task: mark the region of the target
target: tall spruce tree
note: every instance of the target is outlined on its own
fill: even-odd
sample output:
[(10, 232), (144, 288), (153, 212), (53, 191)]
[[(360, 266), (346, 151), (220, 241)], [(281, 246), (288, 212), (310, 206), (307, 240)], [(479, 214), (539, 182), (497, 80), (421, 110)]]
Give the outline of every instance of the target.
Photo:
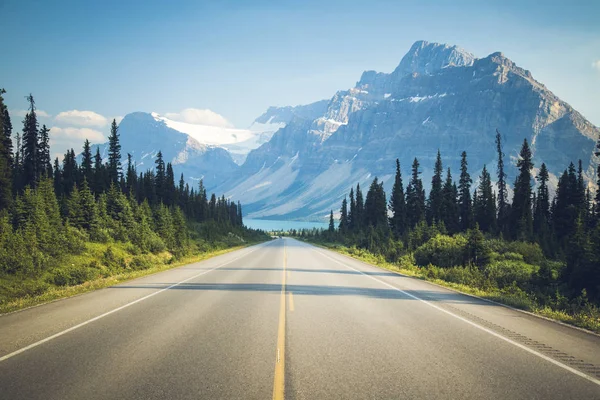
[(425, 220), (425, 192), (423, 188), (423, 184), (420, 178), (421, 173), (419, 169), (420, 165), (418, 159), (415, 158), (412, 165), (412, 173), (410, 181), (406, 191), (406, 201), (407, 217), (410, 228), (417, 226), (416, 225), (420, 222)]
[(155, 162), (156, 167), (155, 168), (155, 179), (157, 200), (164, 202), (166, 185), (166, 174), (165, 165), (161, 150), (157, 154)]
[(35, 101), (31, 93), (27, 98), (29, 105), (29, 109), (23, 121), (24, 126), (23, 129), (23, 171), (22, 184), (35, 187), (39, 176), (39, 125), (37, 119)]
[(105, 167), (101, 156), (99, 148), (97, 148), (96, 153), (94, 157), (94, 176), (93, 180), (92, 191), (97, 195), (104, 193), (107, 187), (106, 180)]
[(350, 202), (349, 207), (348, 221), (349, 227), (349, 231), (351, 232), (355, 232), (356, 206), (354, 193), (354, 189), (355, 188), (351, 187), (349, 195)]
[(386, 196), (383, 187), (383, 183), (379, 183), (378, 179), (376, 176), (371, 184), (366, 197), (364, 210), (365, 214), (365, 220), (366, 226), (371, 226), (375, 228), (388, 227), (387, 206)]
[(340, 211), (340, 219), (338, 227), (340, 233), (343, 235), (347, 234), (348, 230), (348, 216), (347, 199), (344, 197)]
[(12, 202), (12, 142), (9, 131), (7, 133), (7, 124), (4, 119), (8, 117), (8, 124), (10, 124), (10, 119), (4, 111), (8, 112), (2, 96), (5, 92), (5, 90), (0, 88), (0, 210), (7, 209)]
[(83, 179), (87, 180), (88, 185), (93, 182), (93, 159), (91, 151), (90, 143), (88, 139), (85, 139), (83, 147), (81, 162), (81, 175)]
[(119, 141), (118, 126), (114, 118), (111, 125), (111, 131), (109, 137), (108, 164), (108, 181), (112, 183), (118, 188), (121, 175), (121, 146)]
[(392, 213), (392, 217), (390, 219), (390, 223), (393, 235), (397, 240), (405, 233), (407, 224), (406, 205), (401, 170), (399, 159), (396, 159), (396, 170), (394, 184), (393, 186), (389, 204), (389, 208)]
[(497, 180), (498, 193), (497, 197), (498, 209), (498, 215), (497, 219), (498, 225), (498, 229), (501, 234), (508, 235), (508, 220), (509, 212), (507, 183), (506, 182), (507, 176), (504, 169), (504, 155), (502, 144), (502, 138), (500, 133), (496, 128), (496, 138), (495, 138), (497, 157), (498, 158), (497, 165)]
[(511, 226), (513, 230), (512, 234), (513, 238), (520, 240), (531, 240), (533, 235), (532, 195), (532, 176), (531, 172), (533, 168), (532, 155), (530, 148), (526, 139), (525, 139), (522, 145), (517, 166), (519, 173), (515, 181), (513, 203), (511, 213)]
[(533, 225), (533, 229), (538, 242), (547, 254), (551, 250), (549, 241), (550, 239), (550, 233), (549, 229), (550, 223), (550, 199), (548, 187), (549, 173), (545, 163), (542, 163), (540, 170), (536, 178), (538, 182), (536, 199), (534, 208)]
[(458, 205), (457, 200), (458, 196), (457, 189), (452, 177), (450, 168), (448, 168), (445, 182), (443, 188), (443, 204), (442, 219), (447, 231), (452, 234), (458, 232), (460, 229), (460, 223)]
[(468, 171), (467, 153), (464, 150), (461, 155), (461, 171), (458, 188), (459, 192), (458, 196), (458, 200), (461, 230), (465, 231), (473, 227), (473, 216), (471, 192), (470, 191), (472, 180)]
[(335, 228), (333, 212), (331, 209), (329, 220), (328, 232), (331, 234), (332, 234), (335, 232)]
[(39, 163), (38, 167), (39, 175), (49, 177), (52, 175), (52, 171), (50, 151), (49, 138), (50, 129), (47, 128), (45, 123), (39, 133), (39, 142), (38, 146), (39, 152), (38, 163)]
[(431, 188), (428, 201), (427, 219), (430, 224), (442, 222), (443, 196), (443, 179), (442, 181), (443, 168), (440, 150), (438, 150), (431, 183)]
[(483, 232), (494, 232), (496, 228), (496, 200), (492, 189), (491, 178), (486, 166), (485, 164), (480, 177), (480, 181), (477, 193), (477, 206), (474, 205), (475, 220)]
[(355, 215), (353, 218), (354, 227), (356, 232), (361, 232), (365, 228), (364, 223), (364, 205), (363, 196), (362, 192), (360, 188), (360, 184), (357, 184), (356, 191), (355, 196), (356, 194), (355, 207)]

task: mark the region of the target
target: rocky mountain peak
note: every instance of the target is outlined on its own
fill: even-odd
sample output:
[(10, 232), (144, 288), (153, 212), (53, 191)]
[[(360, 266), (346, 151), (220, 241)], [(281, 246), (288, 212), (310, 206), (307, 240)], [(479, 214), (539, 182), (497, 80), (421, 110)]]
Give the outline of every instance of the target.
[(474, 55), (457, 46), (450, 46), (446, 44), (432, 43), (423, 40), (419, 40), (414, 43), (408, 52), (402, 59), (399, 65), (392, 74), (401, 77), (408, 74), (417, 73), (423, 75), (430, 75), (436, 71), (446, 67), (465, 66), (471, 66), (476, 59)]

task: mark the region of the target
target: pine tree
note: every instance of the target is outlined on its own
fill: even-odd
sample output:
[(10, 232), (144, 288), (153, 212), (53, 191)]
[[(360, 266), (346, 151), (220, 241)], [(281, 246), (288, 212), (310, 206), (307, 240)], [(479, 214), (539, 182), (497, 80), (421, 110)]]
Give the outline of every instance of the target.
[(549, 172), (544, 162), (540, 168), (537, 178), (538, 183), (537, 188), (537, 193), (535, 203), (533, 221), (533, 229), (542, 248), (548, 252), (550, 249), (549, 237), (550, 211), (550, 198), (547, 184), (549, 180)]
[(93, 182), (93, 159), (90, 146), (90, 142), (87, 138), (84, 143), (82, 155), (81, 168), (81, 176), (89, 183)]
[(480, 181), (476, 197), (477, 205), (474, 204), (473, 209), (474, 207), (475, 220), (483, 232), (494, 232), (496, 227), (496, 201), (493, 192), (490, 175), (485, 164), (480, 177)]
[(447, 230), (450, 234), (456, 233), (460, 230), (459, 213), (457, 199), (458, 195), (457, 192), (457, 188), (453, 181), (450, 168), (447, 169), (447, 174), (443, 189), (443, 204), (442, 219)]
[(26, 115), (23, 121), (24, 126), (23, 129), (23, 184), (35, 187), (39, 176), (39, 132), (34, 97), (30, 94), (27, 98), (29, 105), (29, 111)]
[(121, 146), (119, 141), (118, 127), (115, 118), (111, 125), (111, 132), (109, 136), (108, 164), (108, 181), (111, 182), (118, 187), (121, 175)]
[(407, 221), (405, 196), (404, 191), (400, 165), (399, 159), (396, 159), (396, 171), (394, 183), (389, 204), (389, 208), (392, 213), (392, 217), (390, 219), (390, 223), (394, 237), (398, 239), (403, 235), (406, 229)]
[(511, 223), (513, 238), (520, 240), (531, 240), (533, 232), (532, 199), (532, 186), (531, 182), (532, 178), (531, 171), (533, 169), (532, 154), (526, 139), (525, 139), (522, 146), (517, 164), (519, 171), (514, 187), (514, 195), (511, 213)]
[(406, 191), (406, 200), (407, 218), (410, 228), (414, 227), (421, 221), (425, 219), (425, 193), (423, 187), (422, 181), (419, 176), (422, 173), (418, 170), (420, 165), (416, 157), (412, 165), (412, 176)]
[(428, 221), (430, 224), (442, 222), (443, 195), (442, 180), (443, 168), (440, 151), (438, 149), (436, 161), (434, 168), (434, 174), (432, 178), (431, 187), (428, 204)]
[(165, 188), (164, 203), (170, 206), (176, 204), (176, 194), (174, 175), (172, 164), (170, 162), (166, 164)]
[(332, 234), (335, 232), (335, 227), (334, 220), (333, 211), (331, 210), (330, 214), (328, 231), (331, 235)]
[(354, 193), (354, 189), (355, 188), (351, 187), (349, 195), (350, 202), (348, 219), (349, 229), (351, 232), (355, 232), (356, 228), (356, 206)]
[(383, 187), (383, 183), (379, 183), (377, 176), (372, 182), (366, 197), (364, 209), (365, 221), (365, 226), (372, 226), (375, 228), (387, 227), (388, 222), (387, 213), (387, 205), (386, 196)]
[[(8, 112), (2, 96), (5, 92), (5, 89), (0, 89), (0, 210), (8, 208), (12, 202), (12, 141), (7, 127), (10, 123), (10, 119), (6, 113)], [(5, 118), (8, 118), (8, 123), (5, 122)]]
[(355, 230), (355, 232), (359, 232), (363, 231), (364, 227), (364, 204), (362, 192), (360, 188), (360, 184), (357, 184), (356, 191), (355, 196), (356, 194), (355, 207), (355, 214), (353, 218)]
[(348, 231), (348, 217), (347, 200), (345, 197), (342, 202), (342, 205), (340, 211), (340, 219), (338, 229), (339, 227), (339, 232), (343, 235), (345, 235)]
[(49, 137), (50, 130), (44, 124), (39, 133), (39, 142), (38, 146), (39, 156), (38, 160), (39, 164), (38, 167), (39, 175), (48, 177), (52, 175), (52, 170), (50, 154)]
[(496, 148), (498, 160), (497, 165), (497, 174), (498, 182), (497, 180), (498, 194), (497, 198), (498, 202), (498, 228), (501, 233), (506, 235), (508, 232), (508, 220), (509, 214), (508, 197), (508, 193), (506, 181), (507, 176), (504, 169), (504, 154), (502, 146), (502, 141), (500, 132), (496, 128)]
[(458, 188), (459, 192), (458, 203), (459, 207), (460, 223), (461, 230), (465, 231), (469, 229), (473, 226), (473, 215), (471, 194), (470, 190), (472, 182), (468, 169), (467, 154), (463, 151), (461, 155), (461, 171)]
[(94, 176), (92, 188), (94, 193), (98, 195), (105, 192), (108, 187), (107, 182), (107, 171), (102, 158), (98, 147), (96, 153), (94, 157)]
[(157, 154), (155, 162), (156, 167), (155, 168), (155, 173), (156, 193), (158, 201), (164, 202), (164, 199), (166, 190), (165, 185), (166, 187), (166, 178), (165, 165), (161, 150)]

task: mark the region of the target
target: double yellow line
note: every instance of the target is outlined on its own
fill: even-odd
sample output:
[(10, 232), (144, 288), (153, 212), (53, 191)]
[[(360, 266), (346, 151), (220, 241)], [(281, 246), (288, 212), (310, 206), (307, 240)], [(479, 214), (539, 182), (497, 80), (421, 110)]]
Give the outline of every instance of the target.
[(285, 338), (286, 316), (286, 276), (287, 254), (285, 243), (284, 240), (284, 255), (283, 264), (282, 285), (280, 303), (278, 335), (276, 361), (274, 378), (273, 397), (274, 400), (284, 400), (285, 378)]

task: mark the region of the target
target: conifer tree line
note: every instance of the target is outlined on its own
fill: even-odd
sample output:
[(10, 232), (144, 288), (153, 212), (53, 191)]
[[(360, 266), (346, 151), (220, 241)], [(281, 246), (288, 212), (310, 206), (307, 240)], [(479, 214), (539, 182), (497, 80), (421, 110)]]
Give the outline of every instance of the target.
[[(471, 192), (473, 180), (469, 172), (467, 153), (462, 151), (458, 183), (456, 183), (449, 168), (445, 174), (441, 155), (438, 150), (428, 197), (423, 188), (419, 160), (414, 158), (407, 184), (403, 180), (400, 161), (396, 160), (395, 177), (391, 194), (388, 201), (382, 183), (375, 178), (368, 189), (364, 202), (360, 185), (350, 189), (349, 196), (342, 201), (338, 230), (333, 229), (333, 212), (330, 217), (330, 229), (324, 233), (331, 240), (358, 246), (394, 259), (401, 253), (414, 251), (435, 233), (447, 235), (466, 235), (468, 240), (481, 244), (484, 238), (538, 244), (547, 259), (562, 260), (566, 266), (560, 278), (577, 294), (583, 289), (600, 301), (600, 190), (593, 195), (584, 183), (582, 163), (570, 164), (560, 176), (555, 196), (551, 199), (548, 186), (549, 174), (546, 164), (542, 164), (534, 179), (532, 152), (527, 140), (523, 141), (517, 162), (518, 174), (513, 185), (513, 196), (509, 200), (500, 132), (496, 132), (496, 146), (498, 161), (496, 167), (496, 190), (492, 182), (492, 175), (485, 165), (482, 170), (477, 187)], [(485, 249), (473, 249), (475, 258), (468, 256), (462, 259), (463, 265), (486, 262)], [(597, 145), (597, 154), (600, 155), (600, 138)], [(600, 188), (600, 165), (598, 171), (598, 187)]]
[[(183, 252), (188, 246), (189, 224), (205, 222), (221, 229), (243, 226), (241, 205), (224, 197), (208, 196), (201, 180), (195, 189), (187, 184), (182, 173), (176, 185), (172, 163), (164, 161), (161, 151), (156, 154), (155, 169), (138, 173), (130, 153), (124, 171), (121, 165), (121, 150), (117, 123), (113, 119), (110, 131), (107, 161), (103, 159), (98, 148), (93, 155), (88, 139), (84, 142), (79, 163), (74, 149), (68, 150), (61, 161), (57, 158), (50, 160), (49, 130), (44, 124), (40, 129), (37, 117), (35, 100), (31, 94), (27, 98), (29, 107), (23, 122), (22, 132), (16, 131), (13, 149), (13, 129), (10, 116), (2, 95), (6, 91), (0, 90), (0, 272), (17, 272), (42, 268), (47, 257), (58, 256), (60, 252), (74, 252), (71, 247), (89, 240), (103, 242), (114, 240), (132, 243), (142, 251), (159, 252), (166, 249), (174, 253)], [(18, 251), (27, 248), (31, 251)]]

